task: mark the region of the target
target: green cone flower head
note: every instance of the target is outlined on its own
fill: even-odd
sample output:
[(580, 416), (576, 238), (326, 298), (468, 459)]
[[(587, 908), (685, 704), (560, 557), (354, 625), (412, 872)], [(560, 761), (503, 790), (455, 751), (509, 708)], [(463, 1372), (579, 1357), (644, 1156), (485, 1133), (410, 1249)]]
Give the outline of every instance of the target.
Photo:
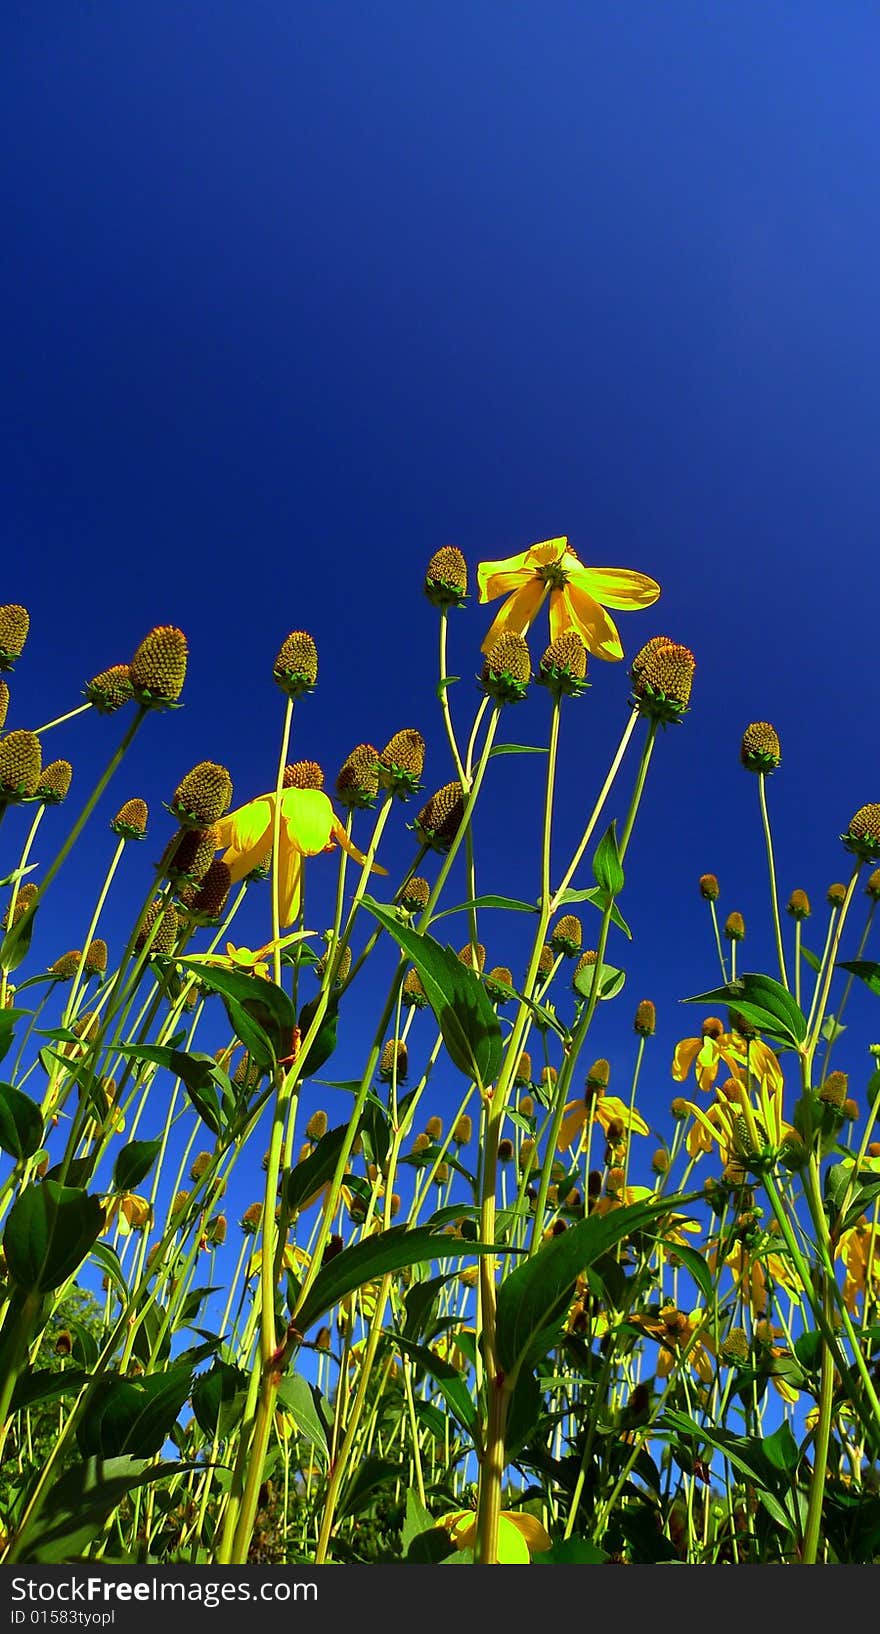
[(465, 802), (461, 784), (456, 780), (445, 785), (432, 795), (415, 820), (414, 829), (421, 843), (442, 854), (449, 851), (459, 831), (464, 816)]
[(422, 981), (417, 970), (411, 966), (404, 979), (401, 996), (403, 1005), (422, 1009), (427, 1006), (428, 1001)]
[(378, 791), (378, 752), (372, 744), (364, 743), (356, 746), (347, 758), (339, 772), (336, 782), (336, 793), (339, 804), (347, 808), (368, 809), (374, 805)]
[(128, 664), (119, 664), (100, 672), (87, 683), (84, 689), (84, 695), (87, 700), (100, 714), (112, 714), (133, 698), (133, 691)]
[(282, 784), (284, 789), (295, 788), (302, 790), (323, 790), (325, 781), (324, 772), (317, 762), (310, 760), (305, 760), (289, 764), (284, 769)]
[(847, 889), (845, 885), (841, 883), (833, 883), (828, 889), (826, 895), (826, 899), (829, 905), (835, 908), (842, 907), (846, 899)]
[(841, 838), (845, 847), (861, 861), (874, 863), (880, 860), (880, 804), (874, 803), (861, 807), (852, 818), (847, 831)]
[(181, 827), (169, 842), (160, 864), (163, 875), (175, 885), (200, 883), (207, 871), (218, 847), (217, 828), (213, 826), (205, 829)]
[(787, 913), (796, 921), (802, 921), (810, 917), (811, 909), (809, 899), (806, 892), (800, 889), (795, 889), (791, 894), (787, 906)]
[(0, 605), (0, 670), (11, 670), (16, 660), (21, 656), (29, 630), (29, 615), (25, 607), (15, 604)]
[(71, 764), (67, 760), (59, 759), (50, 763), (42, 769), (35, 797), (45, 804), (57, 805), (62, 803), (69, 791), (73, 773)]
[(205, 829), (218, 822), (229, 809), (232, 799), (232, 781), (228, 770), (221, 765), (204, 760), (192, 768), (179, 783), (169, 807), (170, 812), (182, 826), (195, 829)]
[(175, 705), (182, 691), (186, 676), (188, 649), (186, 638), (181, 630), (173, 626), (159, 626), (150, 631), (138, 648), (129, 666), (129, 676), (134, 698), (145, 707), (160, 708)]
[(167, 955), (173, 951), (179, 931), (179, 923), (177, 913), (173, 905), (168, 905), (157, 899), (150, 905), (135, 939), (135, 951), (140, 952), (149, 944), (150, 955), (162, 954)]
[(653, 1036), (656, 1030), (656, 1012), (654, 1002), (646, 998), (638, 1004), (634, 1021), (634, 1030), (640, 1036), (646, 1037)]
[(108, 959), (108, 949), (106, 941), (100, 938), (91, 940), (87, 948), (84, 963), (84, 974), (86, 978), (103, 975), (107, 971)]
[(741, 764), (748, 770), (766, 775), (777, 769), (781, 762), (781, 749), (778, 734), (769, 722), (754, 722), (747, 727), (741, 740), (740, 755)]
[(458, 959), (465, 967), (481, 975), (485, 965), (486, 951), (485, 946), (479, 943), (474, 947), (469, 941), (458, 952)]
[(27, 730), (14, 730), (0, 741), (0, 802), (12, 803), (32, 798), (37, 794), (42, 768), (40, 739), (35, 733)]
[(125, 802), (109, 825), (112, 831), (122, 838), (128, 840), (141, 840), (145, 839), (148, 816), (148, 808), (146, 802), (138, 797)]
[(668, 724), (679, 720), (688, 708), (696, 663), (692, 652), (686, 647), (663, 638), (654, 637), (636, 656), (631, 670), (635, 703), (641, 714), (661, 724)]
[(403, 887), (399, 894), (399, 904), (407, 913), (414, 914), (423, 912), (427, 906), (432, 891), (427, 880), (420, 876), (412, 876)]
[(508, 631), (501, 635), (484, 658), (480, 681), (482, 690), (501, 704), (517, 702), (525, 698), (531, 676), (531, 661), (528, 646), (523, 635)]
[(468, 585), (467, 565), (461, 550), (454, 546), (444, 546), (434, 553), (426, 571), (424, 590), (429, 600), (438, 608), (462, 606), (466, 598)]
[(743, 940), (745, 935), (745, 928), (743, 915), (735, 911), (728, 915), (723, 928), (724, 937), (732, 942), (738, 942)]
[(547, 647), (541, 657), (536, 679), (557, 697), (565, 695), (576, 697), (586, 691), (589, 685), (586, 678), (587, 670), (587, 649), (580, 635), (574, 630), (568, 630), (562, 634)]
[(515, 995), (506, 989), (513, 989), (513, 982), (512, 971), (507, 967), (494, 967), (486, 974), (485, 985), (487, 994), (493, 1003), (500, 1006), (509, 1003)]
[(554, 954), (561, 954), (567, 957), (574, 957), (580, 953), (583, 937), (581, 921), (574, 915), (566, 914), (561, 917), (551, 933), (549, 945)]
[(425, 758), (425, 741), (418, 729), (410, 728), (396, 732), (379, 755), (378, 779), (381, 786), (391, 791), (401, 799), (406, 800), (419, 789)]
[(311, 635), (303, 631), (295, 631), (290, 633), (282, 644), (275, 661), (273, 672), (275, 681), (289, 698), (296, 699), (313, 691), (317, 680), (318, 659), (316, 645)]
[(408, 1069), (408, 1053), (406, 1043), (402, 1040), (389, 1039), (384, 1045), (379, 1068), (379, 1076), (382, 1081), (390, 1083), (395, 1076), (399, 1084), (406, 1081)]

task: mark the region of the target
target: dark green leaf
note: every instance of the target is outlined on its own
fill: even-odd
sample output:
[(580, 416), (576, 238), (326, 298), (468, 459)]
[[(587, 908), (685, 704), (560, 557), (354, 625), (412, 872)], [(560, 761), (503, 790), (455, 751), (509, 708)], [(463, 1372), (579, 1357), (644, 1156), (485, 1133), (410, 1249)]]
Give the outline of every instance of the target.
[(539, 912), (537, 905), (520, 900), (497, 895), (490, 895), (479, 896), (433, 916), (431, 923), (435, 923), (443, 918), (469, 910), (482, 908), (531, 913)]
[(284, 1201), (291, 1215), (295, 1215), (302, 1206), (333, 1178), (341, 1151), (349, 1132), (348, 1125), (341, 1125), (325, 1134), (308, 1157), (298, 1164), (287, 1174), (284, 1184)]
[(787, 1421), (783, 1420), (777, 1429), (769, 1436), (763, 1437), (762, 1448), (764, 1455), (773, 1467), (787, 1473), (792, 1473), (797, 1466), (799, 1456), (797, 1443)]
[(851, 961), (841, 961), (836, 968), (843, 969), (860, 979), (873, 994), (880, 995), (880, 963), (864, 960), (853, 960)]
[(515, 754), (548, 753), (547, 746), (529, 746), (513, 744), (502, 744), (496, 746), (490, 751), (489, 758), (506, 755)]
[(278, 1392), (278, 1402), (291, 1414), (299, 1433), (319, 1454), (325, 1466), (329, 1464), (329, 1452), (326, 1427), (318, 1409), (320, 1398), (315, 1387), (299, 1374), (287, 1373), (282, 1380)]
[(192, 1374), (189, 1366), (173, 1366), (167, 1370), (134, 1378), (119, 1375), (104, 1377), (96, 1382), (77, 1428), (77, 1440), (82, 1454), (107, 1459), (125, 1455), (135, 1458), (149, 1457), (159, 1452), (191, 1390)]
[(796, 1047), (806, 1039), (807, 1021), (794, 999), (781, 984), (766, 976), (754, 973), (745, 973), (735, 981), (683, 1001), (709, 1006), (725, 1004), (738, 1010), (745, 1018), (770, 1038)]
[(248, 1375), (243, 1370), (217, 1358), (210, 1369), (196, 1380), (192, 1392), (192, 1405), (196, 1421), (208, 1437), (224, 1440), (237, 1425), (244, 1409), (248, 1384)]
[(393, 1341), (403, 1354), (413, 1359), (434, 1381), (451, 1411), (473, 1438), (476, 1434), (477, 1426), (476, 1408), (466, 1382), (457, 1368), (450, 1362), (434, 1353), (429, 1347), (412, 1342), (398, 1335)]
[(11, 1085), (0, 1082), (0, 1148), (17, 1161), (31, 1157), (39, 1150), (42, 1138), (43, 1118), (39, 1106), (28, 1095)]
[(3, 1240), (9, 1275), (24, 1292), (48, 1292), (60, 1286), (75, 1272), (104, 1228), (105, 1212), (100, 1199), (77, 1188), (64, 1186), (48, 1179), (39, 1184), (29, 1185), (20, 1193), (7, 1219)]
[[(346, 1249), (323, 1267), (316, 1277), (302, 1309), (294, 1313), (294, 1321), (299, 1331), (304, 1332), (350, 1293), (379, 1276), (404, 1269), (414, 1264), (449, 1257), (451, 1239), (444, 1233), (437, 1233), (424, 1228), (411, 1228), (401, 1225), (365, 1239)], [(497, 1252), (496, 1248), (481, 1244), (467, 1243), (467, 1255)]]
[(153, 1165), (162, 1147), (162, 1136), (149, 1141), (132, 1141), (122, 1148), (116, 1159), (113, 1175), (113, 1190), (120, 1193), (134, 1190), (146, 1177)]
[(177, 1463), (145, 1464), (143, 1459), (123, 1457), (104, 1461), (92, 1458), (65, 1471), (51, 1487), (41, 1510), (16, 1536), (11, 1546), (8, 1561), (32, 1564), (61, 1564), (82, 1558), (91, 1540), (104, 1528), (109, 1517), (122, 1501), (141, 1487), (168, 1479), (174, 1475), (184, 1473), (193, 1466)]
[(624, 884), (624, 873), (620, 860), (616, 834), (616, 819), (610, 825), (598, 846), (592, 861), (593, 874), (598, 886), (612, 898), (619, 894)]

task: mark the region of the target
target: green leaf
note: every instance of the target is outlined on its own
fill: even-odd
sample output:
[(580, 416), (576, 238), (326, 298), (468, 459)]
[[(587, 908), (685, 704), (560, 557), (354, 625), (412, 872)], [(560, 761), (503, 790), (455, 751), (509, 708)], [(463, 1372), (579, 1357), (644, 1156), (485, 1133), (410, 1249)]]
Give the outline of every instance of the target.
[(43, 1118), (39, 1106), (28, 1096), (12, 1085), (0, 1083), (0, 1147), (17, 1162), (33, 1156), (40, 1149), (43, 1127)]
[(442, 678), (436, 683), (435, 692), (437, 697), (441, 698), (445, 689), (461, 680), (461, 676), (447, 676)]
[(354, 1514), (361, 1510), (377, 1488), (387, 1485), (391, 1487), (400, 1477), (404, 1477), (408, 1472), (405, 1467), (375, 1456), (369, 1456), (361, 1463), (349, 1484), (345, 1487), (338, 1511), (340, 1516)]
[(549, 1332), (554, 1332), (570, 1305), (577, 1277), (624, 1237), (670, 1211), (678, 1200), (670, 1198), (626, 1206), (603, 1216), (591, 1215), (549, 1242), (502, 1281), (498, 1292), (496, 1338), (499, 1362), (507, 1377), (514, 1377), (527, 1358), (531, 1363), (541, 1358), (532, 1351), (538, 1335), (544, 1343)]
[(851, 961), (841, 961), (836, 967), (847, 971), (860, 979), (873, 994), (880, 995), (880, 963), (866, 960), (853, 960)]
[(762, 1440), (762, 1448), (764, 1455), (774, 1468), (791, 1474), (797, 1467), (799, 1456), (798, 1445), (787, 1420), (783, 1420), (776, 1431)]
[(820, 1035), (823, 1040), (829, 1043), (833, 1043), (847, 1030), (845, 1025), (839, 1023), (833, 1015), (828, 1015), (825, 1019), (820, 1030)]
[(478, 975), (463, 965), (452, 947), (444, 948), (429, 936), (403, 926), (394, 910), (365, 895), (362, 903), (379, 921), (415, 965), (441, 1032), (447, 1052), (458, 1069), (482, 1088), (491, 1084), (499, 1070), (503, 1052), (500, 1025)]
[(791, 1530), (792, 1522), (784, 1507), (769, 1489), (768, 1479), (773, 1466), (765, 1462), (762, 1442), (753, 1438), (740, 1437), (728, 1432), (712, 1431), (677, 1410), (668, 1409), (660, 1423), (677, 1433), (711, 1446), (724, 1455), (734, 1467), (754, 1482), (761, 1500), (776, 1523), (787, 1531)]
[(0, 943), (0, 968), (9, 974), (15, 971), (25, 959), (30, 948), (36, 916), (39, 909), (35, 908), (10, 929)]
[(113, 1174), (113, 1191), (118, 1192), (126, 1192), (134, 1190), (146, 1177), (155, 1162), (162, 1145), (162, 1136), (149, 1141), (132, 1141), (122, 1148), (116, 1159)]
[(37, 1404), (79, 1390), (88, 1382), (89, 1374), (81, 1368), (73, 1366), (60, 1369), (28, 1369), (19, 1377), (13, 1395), (10, 1412), (14, 1413)]
[(781, 984), (764, 975), (745, 972), (741, 977), (718, 988), (682, 1001), (712, 1006), (721, 1003), (734, 1007), (750, 1022), (771, 1039), (796, 1047), (806, 1039), (807, 1021), (797, 1003)]
[(488, 758), (506, 755), (517, 754), (548, 753), (548, 748), (544, 746), (530, 746), (514, 744), (501, 744), (492, 748)]
[(0, 1061), (5, 1057), (13, 1041), (16, 1021), (23, 1016), (33, 1013), (23, 1008), (0, 1010)]
[(335, 1172), (339, 1156), (349, 1132), (348, 1125), (342, 1125), (329, 1131), (320, 1139), (312, 1153), (288, 1172), (284, 1182), (284, 1201), (291, 1215), (295, 1215), (304, 1203), (332, 1179)]
[(326, 1003), (326, 1009), (316, 1035), (303, 1062), (296, 1065), (300, 1079), (313, 1078), (335, 1051), (337, 1040), (338, 1018), (338, 998), (334, 995), (327, 999), (320, 993), (302, 1007), (298, 1022), (300, 1036), (305, 1039), (320, 1005)]
[(320, 1456), (326, 1468), (329, 1464), (330, 1458), (326, 1427), (318, 1408), (318, 1403), (321, 1399), (317, 1389), (296, 1372), (284, 1375), (278, 1390), (278, 1403), (292, 1415), (298, 1431)]
[(665, 1239), (661, 1246), (677, 1257), (693, 1278), (708, 1305), (713, 1305), (714, 1287), (712, 1275), (703, 1255), (693, 1247)]
[(603, 1564), (609, 1559), (608, 1555), (597, 1545), (585, 1538), (572, 1538), (556, 1541), (550, 1550), (532, 1555), (532, 1564)]
[(182, 1082), (193, 1105), (209, 1129), (216, 1135), (222, 1135), (226, 1123), (235, 1113), (235, 1097), (228, 1076), (212, 1057), (200, 1052), (185, 1052), (169, 1046), (155, 1046), (137, 1045), (118, 1047), (121, 1054), (164, 1067)]
[(459, 1370), (450, 1362), (434, 1353), (429, 1347), (412, 1342), (398, 1335), (392, 1342), (403, 1354), (412, 1358), (434, 1381), (451, 1411), (472, 1437), (477, 1437), (477, 1412), (467, 1384)]
[(7, 1219), (3, 1240), (9, 1275), (24, 1292), (48, 1292), (60, 1286), (75, 1272), (104, 1228), (105, 1211), (100, 1199), (78, 1188), (64, 1186), (48, 1179), (39, 1184), (29, 1185), (20, 1193)]
[(88, 1257), (101, 1267), (124, 1301), (128, 1300), (130, 1289), (117, 1254), (108, 1244), (98, 1241), (93, 1244)]
[(624, 873), (620, 860), (616, 834), (616, 820), (613, 820), (599, 844), (592, 860), (593, 875), (599, 888), (604, 891), (612, 898), (618, 895), (623, 888), (624, 882)]
[(187, 1364), (135, 1378), (113, 1375), (97, 1380), (77, 1428), (77, 1442), (83, 1455), (105, 1459), (125, 1455), (135, 1458), (149, 1457), (159, 1452), (192, 1388), (192, 1371)]
[[(626, 976), (624, 971), (609, 964), (602, 963), (598, 979), (598, 1001), (606, 1001), (615, 998), (625, 984)], [(596, 966), (587, 966), (574, 976), (573, 985), (576, 992), (584, 998), (589, 999), (592, 991), (593, 983), (596, 979)]]
[(272, 982), (254, 973), (208, 965), (197, 957), (179, 957), (173, 963), (196, 971), (203, 986), (221, 995), (231, 1024), (256, 1061), (265, 1068), (273, 1068), (277, 1058), (289, 1055), (296, 1021), (296, 1014), (292, 1001), (286, 991)]
[(401, 1539), (402, 1551), (405, 1556), (412, 1543), (419, 1535), (434, 1528), (434, 1521), (412, 1488), (407, 1490), (405, 1516)]
[(192, 1392), (192, 1404), (195, 1419), (208, 1437), (225, 1440), (238, 1423), (244, 1409), (248, 1385), (248, 1375), (243, 1370), (217, 1358), (210, 1369), (196, 1380)]
[[(350, 1293), (379, 1276), (404, 1269), (414, 1264), (447, 1258), (451, 1252), (449, 1235), (424, 1228), (414, 1229), (401, 1225), (365, 1239), (344, 1250), (319, 1271), (302, 1309), (292, 1313), (296, 1327), (303, 1333)], [(466, 1249), (467, 1256), (499, 1252), (494, 1246), (468, 1243)]]
[(802, 944), (801, 947), (801, 957), (817, 974), (821, 968), (821, 961), (818, 956)]
[(474, 898), (434, 915), (431, 922), (435, 923), (443, 918), (473, 909), (483, 908), (522, 912), (533, 914), (538, 912), (538, 905), (520, 900), (497, 895), (489, 894)]
[(109, 1517), (122, 1501), (143, 1486), (160, 1482), (193, 1469), (192, 1465), (170, 1462), (145, 1465), (144, 1460), (124, 1457), (104, 1461), (92, 1458), (65, 1471), (49, 1489), (41, 1511), (15, 1536), (7, 1561), (31, 1564), (61, 1564), (82, 1558), (90, 1542), (104, 1527)]

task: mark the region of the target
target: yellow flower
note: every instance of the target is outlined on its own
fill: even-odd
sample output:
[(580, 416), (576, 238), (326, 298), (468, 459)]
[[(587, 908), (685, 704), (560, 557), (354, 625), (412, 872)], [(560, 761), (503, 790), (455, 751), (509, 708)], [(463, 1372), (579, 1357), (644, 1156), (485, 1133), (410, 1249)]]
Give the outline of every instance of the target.
[[(547, 1552), (552, 1546), (552, 1541), (542, 1524), (529, 1513), (502, 1511), (499, 1517), (498, 1538), (498, 1564), (529, 1564), (533, 1553)], [(477, 1544), (477, 1517), (472, 1510), (460, 1510), (447, 1513), (438, 1520), (436, 1525), (445, 1529), (458, 1550), (475, 1549)]]
[(843, 1260), (847, 1272), (843, 1289), (843, 1297), (849, 1311), (853, 1313), (860, 1297), (866, 1292), (869, 1276), (875, 1292), (880, 1282), (880, 1253), (878, 1247), (876, 1228), (868, 1224), (867, 1218), (863, 1215), (856, 1222), (854, 1226), (841, 1234), (835, 1255)]
[(623, 654), (618, 632), (606, 609), (632, 610), (650, 606), (660, 595), (660, 585), (645, 575), (625, 569), (585, 568), (565, 536), (533, 545), (527, 551), (507, 559), (480, 564), (477, 571), (480, 604), (504, 595), (506, 599), (481, 646), (486, 654), (505, 632), (523, 634), (536, 614), (549, 587), (551, 642), (569, 630), (575, 630), (591, 653), (605, 660), (622, 660)]
[[(784, 1287), (789, 1294), (800, 1303), (803, 1290), (801, 1282), (791, 1262), (779, 1254), (762, 1250), (760, 1258), (753, 1254), (745, 1244), (738, 1241), (724, 1259), (724, 1264), (730, 1267), (742, 1293), (747, 1297), (753, 1314), (760, 1317), (767, 1309), (767, 1273), (775, 1283)], [(706, 1258), (713, 1273), (718, 1267), (718, 1250), (713, 1250)]]
[(567, 1103), (564, 1109), (557, 1145), (558, 1151), (564, 1151), (575, 1144), (581, 1131), (590, 1121), (598, 1123), (606, 1133), (612, 1121), (618, 1120), (629, 1133), (649, 1134), (648, 1126), (637, 1111), (631, 1110), (620, 1098), (605, 1094), (601, 1089), (588, 1091), (587, 1095)]
[(675, 1082), (685, 1082), (693, 1066), (700, 1090), (708, 1091), (713, 1087), (722, 1061), (735, 1073), (738, 1061), (732, 1036), (724, 1031), (721, 1023), (714, 1018), (707, 1018), (701, 1036), (682, 1039), (675, 1048), (672, 1067), (672, 1077)]
[(667, 1378), (675, 1368), (677, 1351), (686, 1351), (686, 1361), (704, 1385), (712, 1384), (714, 1373), (712, 1354), (715, 1346), (707, 1332), (708, 1320), (705, 1313), (693, 1311), (690, 1315), (670, 1304), (662, 1308), (656, 1317), (646, 1315), (630, 1317), (631, 1322), (660, 1342), (656, 1374), (660, 1378)]
[[(321, 790), (291, 788), (281, 791), (278, 869), (280, 922), (287, 927), (296, 918), (301, 898), (302, 859), (332, 848), (335, 840), (356, 860), (363, 864), (367, 859), (350, 841), (327, 796)], [(272, 850), (275, 802), (276, 796), (273, 792), (257, 798), (221, 819), (217, 825), (219, 847), (226, 847), (223, 858), (230, 870), (231, 883), (236, 883), (266, 860)], [(385, 874), (385, 869), (374, 863), (373, 870)]]

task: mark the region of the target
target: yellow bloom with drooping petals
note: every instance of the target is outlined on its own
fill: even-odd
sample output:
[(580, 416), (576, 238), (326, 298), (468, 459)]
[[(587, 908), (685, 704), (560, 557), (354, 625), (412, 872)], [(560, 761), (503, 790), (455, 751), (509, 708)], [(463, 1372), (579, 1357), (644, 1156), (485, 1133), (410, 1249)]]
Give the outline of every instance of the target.
[(689, 1314), (670, 1304), (661, 1309), (657, 1315), (634, 1315), (629, 1321), (660, 1343), (656, 1372), (658, 1378), (668, 1378), (675, 1367), (679, 1353), (686, 1352), (686, 1361), (704, 1385), (710, 1385), (714, 1377), (714, 1345), (708, 1330), (708, 1318), (706, 1312), (697, 1311)]
[(841, 1234), (835, 1255), (843, 1260), (846, 1272), (843, 1290), (844, 1301), (849, 1311), (853, 1313), (859, 1300), (865, 1293), (869, 1280), (875, 1297), (880, 1286), (880, 1233), (876, 1227), (869, 1224), (864, 1214), (856, 1222), (854, 1226)]
[[(279, 875), (279, 915), (281, 924), (287, 926), (295, 919), (300, 903), (303, 858), (331, 849), (337, 841), (357, 862), (366, 863), (366, 857), (349, 839), (326, 794), (319, 790), (290, 787), (281, 792), (278, 869)], [(272, 850), (276, 796), (274, 792), (256, 798), (221, 819), (217, 826), (219, 847), (225, 847), (223, 860), (229, 868), (231, 884), (238, 882), (267, 859)], [(388, 871), (373, 862), (372, 869), (382, 874)]]
[(565, 1105), (556, 1148), (561, 1152), (574, 1145), (582, 1131), (590, 1121), (600, 1124), (606, 1134), (612, 1121), (618, 1120), (628, 1132), (646, 1135), (650, 1132), (648, 1126), (636, 1109), (632, 1110), (618, 1097), (605, 1094), (602, 1088), (588, 1090), (587, 1095)]
[(708, 1017), (700, 1036), (683, 1039), (677, 1045), (674, 1052), (672, 1067), (672, 1077), (675, 1082), (685, 1082), (693, 1068), (700, 1089), (707, 1093), (714, 1086), (721, 1063), (725, 1062), (730, 1072), (736, 1072), (740, 1060), (735, 1051), (735, 1040), (715, 1017)]
[[(783, 1287), (800, 1304), (803, 1292), (801, 1281), (791, 1261), (779, 1254), (762, 1250), (759, 1254), (750, 1250), (742, 1241), (738, 1241), (724, 1258), (724, 1264), (730, 1268), (739, 1287), (748, 1299), (753, 1314), (760, 1316), (768, 1309), (767, 1276), (775, 1283)], [(706, 1259), (713, 1272), (718, 1268), (718, 1250), (713, 1250)]]
[(504, 633), (524, 634), (549, 590), (550, 638), (552, 642), (571, 629), (578, 634), (591, 654), (612, 661), (624, 658), (618, 631), (606, 609), (635, 610), (653, 605), (660, 593), (660, 586), (646, 575), (625, 569), (585, 567), (564, 536), (535, 544), (511, 558), (479, 564), (477, 572), (480, 603), (487, 603), (502, 595), (506, 598), (483, 643), (482, 650), (486, 654)]
[[(552, 1547), (552, 1540), (541, 1523), (529, 1514), (518, 1511), (502, 1511), (499, 1517), (498, 1536), (498, 1564), (530, 1564), (532, 1554), (546, 1552)], [(477, 1515), (471, 1510), (460, 1510), (447, 1513), (436, 1522), (436, 1526), (445, 1529), (458, 1550), (475, 1549), (477, 1545)]]

